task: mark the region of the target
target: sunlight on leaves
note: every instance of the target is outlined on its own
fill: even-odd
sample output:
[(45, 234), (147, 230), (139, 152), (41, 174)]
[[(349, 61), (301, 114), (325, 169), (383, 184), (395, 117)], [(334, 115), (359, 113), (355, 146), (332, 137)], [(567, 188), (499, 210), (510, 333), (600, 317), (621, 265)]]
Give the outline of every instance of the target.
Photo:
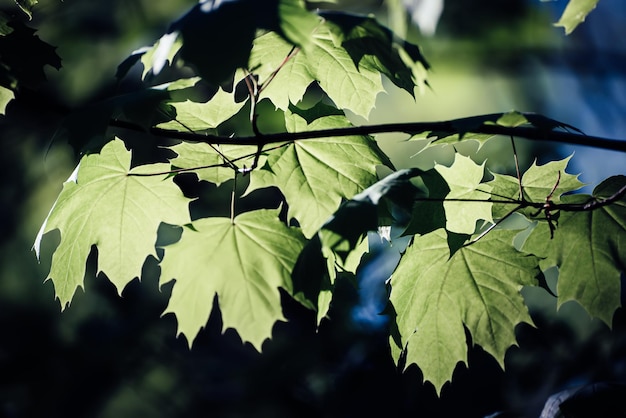
[[(219, 185), (235, 177), (235, 170), (229, 163), (231, 162), (240, 168), (249, 167), (253, 164), (254, 156), (258, 147), (253, 146), (229, 145), (216, 145), (212, 147), (204, 143), (185, 143), (184, 142), (169, 148), (179, 155), (170, 161), (174, 167), (188, 169), (196, 173), (199, 179), (203, 180)], [(265, 157), (262, 156), (259, 161), (260, 166), (264, 164)]]
[(587, 16), (596, 6), (599, 0), (570, 0), (558, 22), (554, 26), (563, 27), (567, 35), (573, 32), (576, 27), (581, 23), (584, 22)]
[[(284, 195), (289, 206), (289, 217), (297, 219), (305, 235), (310, 238), (340, 205), (342, 199), (349, 199), (377, 181), (376, 166), (385, 164), (387, 161), (374, 140), (365, 136), (349, 136), (337, 138), (308, 139), (304, 141), (297, 141), (268, 153), (266, 168), (251, 172), (251, 181), (247, 193), (260, 188), (275, 186), (279, 188)], [(287, 129), (291, 132), (351, 126), (344, 116), (332, 116), (320, 118), (307, 125), (306, 121), (298, 115), (286, 114)]]
[[(562, 210), (558, 217), (558, 224), (552, 240), (550, 236), (550, 231), (546, 222), (540, 223), (532, 232), (523, 246), (523, 250), (545, 258), (544, 267), (559, 266), (559, 277), (557, 286), (558, 306), (570, 300), (578, 301), (592, 316), (599, 318), (610, 326), (615, 311), (620, 305), (620, 275), (624, 274), (626, 261), (626, 197), (612, 204), (592, 211), (566, 212)], [(594, 189), (593, 195), (595, 199), (607, 198), (626, 185), (626, 176), (617, 176), (606, 180)], [(562, 196), (562, 203), (586, 203), (590, 197), (586, 195)]]
[(464, 326), (468, 329), (474, 341), (494, 357), (502, 367), (507, 349), (516, 343), (515, 326), (521, 322), (532, 323), (520, 291), (522, 287), (536, 284), (536, 278), (540, 273), (537, 258), (517, 251), (511, 245), (517, 231), (495, 230), (474, 244), (460, 249), (450, 257), (447, 234), (441, 229), (425, 235), (415, 237), (413, 243), (408, 247), (391, 279), (391, 301), (396, 313), (396, 321), (401, 342), (399, 348), (406, 353), (406, 367), (414, 363), (422, 370), (425, 380), (432, 382), (439, 394), (445, 382), (450, 381), (458, 361), (467, 364), (467, 348)]
[[(491, 209), (493, 203), (485, 201), (490, 197), (491, 186), (481, 182), (484, 175), (484, 162), (480, 165), (473, 162), (470, 158), (456, 153), (454, 163), (449, 167), (436, 164), (435, 169), (446, 181), (450, 190), (445, 199), (461, 199), (461, 201), (446, 200), (443, 204), (446, 218), (446, 229), (452, 232), (468, 234), (474, 234), (477, 220), (485, 220), (492, 222)], [(478, 200), (486, 202), (467, 201), (469, 200)]]
[(15, 98), (14, 92), (11, 90), (4, 87), (0, 86), (0, 114), (4, 114), (6, 112), (6, 108), (9, 102)]
[(41, 228), (34, 246), (38, 254), (42, 235), (55, 229), (60, 229), (61, 240), (53, 255), (51, 269), (47, 278), (54, 283), (55, 291), (63, 309), (69, 304), (77, 288), (82, 287), (85, 273), (85, 264), (93, 244), (98, 248), (98, 272), (103, 272), (116, 287), (119, 293), (133, 278), (141, 276), (141, 268), (147, 256), (157, 256), (155, 248), (158, 227), (163, 222), (175, 225), (181, 225), (190, 222), (188, 207), (189, 199), (185, 198), (180, 190), (167, 175), (142, 177), (129, 175), (134, 174), (161, 172), (169, 169), (169, 164), (151, 164), (130, 169), (131, 155), (121, 140), (117, 139), (105, 145), (100, 154), (93, 154), (83, 157), (75, 175), (65, 183), (62, 191)]
[(279, 288), (292, 292), (291, 271), (304, 245), (304, 238), (298, 229), (284, 225), (278, 218), (278, 210), (260, 210), (241, 214), (234, 219), (214, 217), (194, 221), (191, 228), (186, 228), (179, 242), (166, 247), (164, 259), (161, 263), (161, 286), (174, 278), (175, 282), (169, 303), (164, 313), (174, 313), (178, 322), (178, 334), (184, 334), (190, 346), (198, 333), (208, 320), (215, 296), (217, 296), (223, 322), (223, 329), (235, 328), (243, 340), (249, 342), (260, 352), (263, 341), (270, 337), (274, 323), (285, 319), (282, 313)]

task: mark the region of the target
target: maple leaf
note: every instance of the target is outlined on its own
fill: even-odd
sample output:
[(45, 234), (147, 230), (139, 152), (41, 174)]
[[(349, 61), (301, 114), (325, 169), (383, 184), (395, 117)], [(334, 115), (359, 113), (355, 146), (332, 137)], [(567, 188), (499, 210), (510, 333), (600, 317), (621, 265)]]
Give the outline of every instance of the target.
[(151, 176), (133, 176), (133, 174), (157, 173), (170, 169), (169, 164), (150, 164), (130, 169), (131, 155), (121, 140), (117, 139), (105, 145), (99, 154), (93, 154), (83, 157), (75, 172), (64, 185), (63, 189), (42, 226), (36, 239), (34, 248), (38, 256), (42, 235), (54, 229), (60, 229), (61, 240), (53, 255), (51, 269), (47, 278), (53, 281), (57, 296), (63, 309), (69, 304), (77, 288), (83, 286), (86, 260), (93, 244), (98, 248), (98, 272), (104, 272), (120, 293), (126, 284), (140, 275), (144, 260), (150, 255), (156, 257), (155, 244), (158, 226), (162, 223), (180, 225), (190, 222), (188, 206), (189, 201), (166, 174)]
[(378, 215), (380, 203), (388, 199), (395, 203), (411, 201), (417, 190), (408, 180), (420, 174), (419, 169), (404, 169), (389, 175), (342, 204), (340, 208), (325, 222), (321, 229), (307, 244), (299, 258), (293, 274), (295, 292), (302, 304), (318, 311), (318, 324), (328, 311), (332, 295), (332, 291), (338, 272), (355, 274), (363, 256), (369, 249), (368, 231), (375, 231), (378, 227)]
[(220, 87), (217, 92), (211, 99), (206, 102), (196, 102), (189, 100), (182, 102), (169, 104), (176, 110), (176, 116), (175, 120), (162, 123), (157, 127), (168, 129), (174, 129), (184, 131), (201, 131), (216, 128), (225, 121), (239, 112), (247, 101), (236, 102), (235, 97), (235, 91), (227, 92)]
[[(455, 160), (450, 167), (436, 164), (434, 169), (440, 174), (447, 183), (450, 190), (443, 204), (446, 217), (446, 227), (448, 231), (465, 234), (473, 234), (476, 227), (476, 221), (481, 220), (492, 221), (491, 209), (492, 203), (486, 201), (490, 195), (491, 187), (487, 184), (481, 183), (484, 173), (484, 164), (478, 165), (469, 158), (459, 154), (455, 154)], [(453, 201), (449, 199), (462, 199), (466, 201)], [(485, 200), (485, 202), (477, 202), (468, 200)]]
[[(538, 203), (544, 202), (549, 197), (552, 202), (559, 203), (561, 195), (581, 188), (584, 184), (578, 180), (578, 175), (572, 175), (565, 171), (571, 156), (561, 160), (549, 162), (543, 165), (537, 165), (536, 160), (522, 176), (521, 182), (524, 198), (528, 201)], [(504, 216), (514, 207), (513, 203), (519, 200), (520, 188), (518, 178), (510, 176), (493, 173), (494, 179), (486, 184), (492, 188), (493, 197), (499, 200), (510, 198), (512, 204), (496, 203), (493, 207), (493, 215), (497, 218)], [(535, 208), (528, 208), (525, 212), (529, 214), (536, 212)]]
[[(620, 277), (626, 270), (626, 226), (626, 199), (622, 198), (612, 204), (591, 210), (571, 212), (561, 211), (558, 217), (558, 224), (552, 240), (548, 222), (541, 222), (532, 232), (524, 244), (524, 250), (545, 258), (544, 267), (559, 266), (559, 277), (557, 285), (558, 307), (570, 300), (574, 300), (581, 304), (592, 316), (599, 318), (610, 326), (615, 311), (620, 305)], [(593, 191), (593, 199), (605, 199), (626, 185), (626, 176), (615, 176), (604, 181)], [(576, 203), (583, 204), (589, 201), (590, 196), (584, 195), (563, 196), (562, 203)]]
[[(178, 156), (170, 160), (172, 164), (176, 167), (184, 169), (189, 169), (197, 174), (198, 178), (218, 185), (235, 177), (235, 170), (230, 166), (229, 162), (237, 165), (237, 167), (250, 167), (253, 163), (255, 154), (257, 150), (257, 146), (225, 145), (216, 145), (212, 146), (205, 143), (188, 143), (184, 142), (170, 147)], [(259, 160), (259, 165), (264, 164), (266, 158), (262, 156)]]
[(542, 202), (552, 193), (551, 200), (557, 204), (560, 200), (560, 196), (565, 193), (580, 189), (584, 184), (578, 180), (578, 175), (567, 174), (565, 170), (571, 157), (570, 156), (562, 160), (556, 161), (552, 161), (540, 166), (534, 161), (530, 168), (523, 174), (522, 179), (523, 190), (527, 198), (533, 202)]
[[(304, 58), (300, 57), (298, 53), (281, 67), (280, 66), (293, 49), (293, 45), (287, 42), (275, 32), (269, 32), (255, 39), (251, 52), (249, 66), (254, 69), (254, 73), (258, 75), (260, 84), (264, 84), (264, 88), (260, 95), (259, 99), (269, 98), (276, 107), (284, 111), (289, 108), (290, 103), (295, 104), (302, 99), (308, 87), (315, 80), (307, 68), (308, 64)], [(271, 83), (267, 82), (272, 73), (280, 67)]]
[(519, 322), (532, 323), (520, 291), (523, 286), (535, 285), (537, 276), (541, 274), (538, 264), (538, 258), (515, 250), (511, 243), (517, 231), (495, 230), (473, 244), (460, 248), (451, 257), (446, 231), (441, 229), (424, 235), (415, 237), (413, 243), (408, 247), (391, 279), (391, 302), (396, 313), (396, 323), (400, 341), (393, 341), (396, 363), (402, 350), (406, 353), (406, 367), (415, 362), (419, 366), (426, 380), (432, 382), (439, 394), (445, 382), (449, 381), (458, 362), (467, 363), (467, 348), (464, 326), (468, 329), (474, 341), (494, 357), (502, 367), (505, 353), (511, 345), (516, 344), (514, 329)]
[(296, 54), (283, 65), (283, 62), (293, 47), (275, 34), (268, 34), (256, 40), (251, 53), (250, 67), (258, 69), (261, 83), (282, 64), (271, 83), (266, 86), (260, 98), (268, 97), (279, 109), (287, 110), (289, 103), (296, 104), (303, 96), (307, 88), (315, 80), (337, 106), (342, 109), (349, 109), (355, 113), (366, 118), (375, 105), (376, 96), (384, 90), (380, 73), (373, 68), (362, 68), (357, 66), (344, 48), (335, 42), (336, 31), (341, 31), (329, 22), (324, 22), (315, 32), (308, 48)]
[(216, 217), (200, 219), (193, 222), (192, 227), (184, 230), (180, 241), (165, 248), (165, 255), (161, 265), (161, 285), (175, 279), (169, 304), (164, 313), (175, 313), (178, 323), (178, 333), (186, 336), (190, 346), (198, 333), (208, 320), (216, 294), (223, 319), (223, 329), (235, 328), (243, 340), (251, 342), (259, 351), (264, 340), (270, 337), (273, 324), (277, 321), (286, 319), (282, 316), (279, 288), (292, 292), (291, 273), (296, 260), (304, 245), (305, 240), (298, 228), (288, 227), (277, 218), (278, 210), (258, 210), (241, 214), (233, 219)]
[[(268, 153), (266, 168), (262, 170), (256, 170), (251, 173), (251, 181), (246, 194), (256, 189), (275, 186), (281, 190), (289, 205), (289, 216), (298, 220), (305, 236), (311, 237), (338, 207), (343, 199), (349, 199), (377, 181), (376, 166), (389, 163), (372, 138), (365, 136), (349, 136), (302, 140), (292, 143)], [(290, 113), (286, 115), (287, 128), (289, 132), (352, 126), (344, 116), (330, 116), (317, 119), (308, 125), (302, 117)]]

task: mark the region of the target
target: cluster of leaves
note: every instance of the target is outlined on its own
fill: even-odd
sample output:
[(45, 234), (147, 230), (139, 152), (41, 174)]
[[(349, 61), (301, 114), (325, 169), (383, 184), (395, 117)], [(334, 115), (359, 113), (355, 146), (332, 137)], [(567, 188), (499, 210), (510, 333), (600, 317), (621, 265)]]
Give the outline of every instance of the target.
[[(533, 166), (517, 176), (485, 172), (485, 166), (458, 152), (451, 167), (437, 164), (432, 170), (396, 169), (369, 132), (382, 132), (352, 125), (345, 112), (368, 117), (385, 77), (410, 94), (425, 84), (428, 64), (416, 46), (398, 39), (371, 17), (334, 12), (309, 12), (303, 0), (243, 1), (203, 1), (178, 21), (155, 45), (135, 52), (120, 66), (118, 77), (129, 77), (132, 66), (141, 65), (145, 89), (97, 104), (67, 119), (62, 132), (85, 153), (42, 225), (34, 246), (38, 254), (44, 234), (58, 228), (61, 237), (49, 273), (62, 308), (67, 306), (84, 280), (86, 260), (94, 245), (98, 250), (98, 268), (121, 292), (130, 281), (141, 276), (142, 265), (149, 255), (160, 260), (161, 284), (175, 281), (166, 313), (173, 313), (190, 345), (207, 321), (216, 297), (225, 328), (235, 328), (243, 340), (260, 350), (276, 321), (283, 320), (279, 288), (318, 313), (318, 321), (328, 313), (336, 278), (354, 276), (368, 247), (368, 232), (393, 228), (412, 238), (389, 283), (390, 347), (399, 367), (417, 364), (439, 392), (459, 362), (467, 363), (467, 334), (502, 364), (506, 350), (515, 343), (515, 325), (532, 322), (520, 291), (523, 286), (545, 286), (542, 271), (554, 265), (559, 268), (558, 301), (577, 300), (593, 315), (609, 323), (619, 303), (619, 280), (626, 264), (626, 176), (608, 178), (589, 196), (567, 194), (583, 185), (565, 169), (569, 159)], [(513, 132), (520, 127), (541, 136), (572, 127), (538, 115), (513, 112), (396, 129), (428, 144), (452, 144), (469, 139), (484, 142), (493, 137), (493, 128)], [(176, 182), (178, 173), (194, 173), (200, 181), (233, 188), (229, 216), (192, 217), (190, 202)], [(283, 204), (239, 213), (236, 204), (249, 194), (270, 188), (280, 190)], [(141, 146), (168, 151), (160, 162), (143, 163), (124, 135), (135, 137), (139, 132), (145, 137)], [(259, 129), (264, 117), (279, 118), (285, 130), (269, 134)], [(158, 236), (170, 225), (180, 234), (167, 245)], [(236, 180), (248, 182), (243, 196), (237, 195)], [(150, 85), (150, 80), (172, 74), (166, 84)], [(394, 173), (380, 179), (381, 166)], [(195, 76), (182, 78), (190, 67)], [(242, 114), (250, 123), (241, 127)], [(517, 216), (517, 223), (502, 222)]]

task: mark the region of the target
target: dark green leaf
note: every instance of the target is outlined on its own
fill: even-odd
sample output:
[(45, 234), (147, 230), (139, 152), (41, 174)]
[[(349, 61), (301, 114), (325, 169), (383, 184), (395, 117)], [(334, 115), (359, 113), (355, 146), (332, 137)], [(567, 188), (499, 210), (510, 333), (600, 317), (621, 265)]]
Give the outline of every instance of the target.
[[(574, 300), (581, 304), (592, 316), (599, 318), (611, 326), (614, 311), (620, 306), (620, 277), (626, 270), (626, 198), (622, 198), (609, 205), (591, 210), (568, 212), (562, 210), (559, 215), (557, 227), (552, 240), (550, 229), (546, 222), (540, 223), (526, 240), (523, 249), (546, 259), (545, 266), (559, 266), (559, 278), (557, 288), (559, 306), (570, 300)], [(605, 181), (594, 190), (592, 198), (596, 200), (608, 198), (620, 189), (626, 186), (626, 176), (616, 176)], [(577, 204), (581, 205), (589, 201), (590, 196), (582, 195), (562, 196), (562, 203)]]

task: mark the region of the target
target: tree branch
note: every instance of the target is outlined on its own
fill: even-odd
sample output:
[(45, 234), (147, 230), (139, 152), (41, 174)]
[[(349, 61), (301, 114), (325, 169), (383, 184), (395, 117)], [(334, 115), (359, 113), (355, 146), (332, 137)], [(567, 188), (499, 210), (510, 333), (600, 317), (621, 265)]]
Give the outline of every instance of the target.
[[(256, 136), (238, 137), (233, 138), (229, 137), (177, 131), (153, 127), (147, 132), (158, 137), (177, 139), (188, 142), (201, 142), (211, 144), (267, 145), (267, 144), (328, 137), (338, 137), (356, 135), (366, 135), (397, 132), (412, 135), (427, 132), (449, 132), (454, 135), (458, 130), (457, 119), (448, 121), (401, 123), (369, 125), (307, 131), (290, 133), (286, 132), (270, 134), (265, 134), (261, 137)], [(565, 144), (580, 145), (622, 152), (626, 152), (626, 140), (611, 139), (564, 131), (550, 130), (528, 127), (510, 127), (484, 124), (470, 129), (467, 133), (512, 136), (538, 141), (547, 141)], [(110, 126), (125, 129), (145, 132), (144, 128), (129, 122), (120, 120), (110, 120)]]

